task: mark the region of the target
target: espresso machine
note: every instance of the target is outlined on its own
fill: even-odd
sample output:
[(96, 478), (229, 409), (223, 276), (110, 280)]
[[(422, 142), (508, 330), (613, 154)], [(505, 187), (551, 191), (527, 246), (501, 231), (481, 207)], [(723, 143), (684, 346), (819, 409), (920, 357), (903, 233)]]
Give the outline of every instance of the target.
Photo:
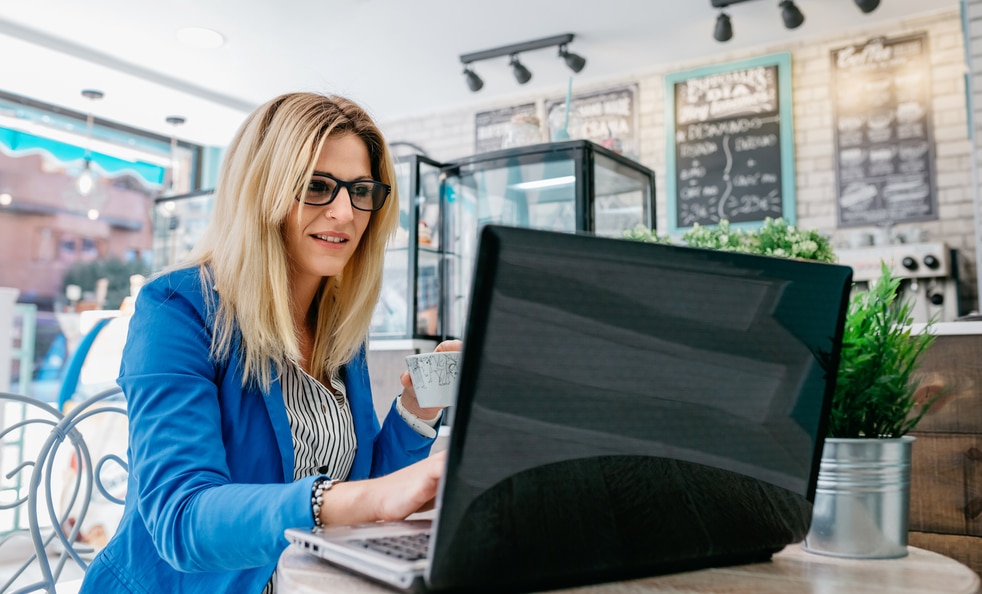
[(839, 263), (853, 268), (854, 292), (867, 289), (870, 282), (878, 279), (881, 274), (881, 262), (885, 262), (891, 269), (892, 276), (901, 278), (898, 300), (911, 301), (914, 323), (925, 323), (932, 319), (938, 322), (952, 322), (961, 315), (959, 300), (959, 282), (957, 252), (942, 242), (921, 243), (903, 243), (853, 248), (841, 248), (836, 250)]

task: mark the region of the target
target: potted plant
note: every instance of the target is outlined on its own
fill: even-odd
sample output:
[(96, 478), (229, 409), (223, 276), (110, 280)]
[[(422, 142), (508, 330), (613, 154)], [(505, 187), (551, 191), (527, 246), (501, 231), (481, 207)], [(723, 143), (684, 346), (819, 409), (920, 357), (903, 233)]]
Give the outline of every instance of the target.
[[(831, 369), (827, 354), (822, 361), (827, 373), (838, 374), (816, 489), (812, 525), (803, 547), (808, 551), (837, 556), (868, 558), (889, 558), (906, 556), (911, 448), (915, 438), (907, 435), (917, 424), (940, 393), (920, 403), (916, 396), (917, 382), (912, 378), (920, 357), (934, 340), (929, 323), (922, 333), (912, 334), (912, 303), (896, 301), (901, 280), (892, 276), (890, 267), (883, 265), (880, 278), (865, 291), (856, 291), (850, 299), (846, 315), (840, 360), (837, 369)], [(815, 231), (802, 230), (779, 219), (766, 219), (758, 230), (735, 229), (725, 220), (714, 227), (695, 226), (682, 235), (682, 242), (691, 247), (739, 251), (755, 254), (835, 262), (836, 258), (829, 240)], [(643, 241), (672, 242), (641, 227), (625, 232), (625, 238)]]
[(900, 279), (892, 277), (890, 268), (884, 263), (880, 277), (867, 291), (854, 293), (848, 305), (836, 385), (820, 467), (811, 527), (803, 547), (807, 551), (837, 556), (865, 558), (893, 558), (907, 555), (911, 449), (915, 438), (907, 435), (918, 423), (939, 394), (921, 403), (916, 396), (917, 382), (912, 377), (920, 357), (935, 340), (928, 327), (922, 333), (912, 334), (911, 302), (897, 302)]
[[(835, 256), (832, 246), (828, 238), (813, 230), (804, 230), (789, 224), (781, 218), (774, 219), (767, 217), (757, 230), (748, 230), (735, 228), (725, 219), (720, 221), (716, 226), (708, 227), (697, 224), (682, 234), (681, 241), (688, 247), (734, 251), (762, 255), (813, 260), (823, 262), (835, 262)], [(625, 231), (624, 238), (638, 241), (664, 243), (674, 243), (669, 236), (659, 235), (641, 224), (632, 229)]]

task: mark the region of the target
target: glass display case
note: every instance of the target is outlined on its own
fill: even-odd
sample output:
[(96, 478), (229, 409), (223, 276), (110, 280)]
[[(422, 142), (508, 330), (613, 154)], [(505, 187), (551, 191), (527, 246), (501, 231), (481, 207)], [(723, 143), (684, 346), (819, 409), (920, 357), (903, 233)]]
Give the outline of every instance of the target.
[(461, 338), (465, 322), (479, 229), (486, 224), (498, 224), (566, 232), (588, 232), (603, 236), (621, 237), (624, 231), (641, 224), (654, 229), (655, 178), (653, 170), (585, 139), (527, 146), (480, 154), (443, 167), (444, 229), (443, 255), (445, 285), (443, 323), (443, 336)]
[[(444, 164), (418, 154), (400, 157), (395, 167), (400, 206), (398, 231), (386, 250), (381, 294), (370, 322), (371, 350), (425, 350), (443, 339), (462, 337), (479, 227), (489, 223), (571, 232), (581, 231), (616, 237), (639, 224), (654, 228), (655, 172), (626, 157), (584, 139), (520, 147), (481, 154)], [(184, 195), (157, 199), (154, 210), (154, 271), (158, 271), (182, 258), (195, 244), (206, 227), (212, 206), (212, 190), (204, 190)]]
[(370, 331), (373, 344), (378, 344), (377, 339), (423, 339), (434, 340), (443, 335), (440, 298), (443, 293), (442, 275), (440, 178), (442, 164), (421, 155), (411, 155), (400, 158), (396, 165), (396, 180), (400, 205), (399, 228), (386, 250), (382, 290), (379, 301), (373, 314)]
[[(440, 297), (443, 293), (442, 286), (440, 183), (440, 163), (421, 155), (402, 156), (396, 164), (396, 180), (400, 204), (399, 226), (386, 251), (382, 292), (371, 321), (370, 336), (376, 339), (405, 339), (422, 338), (433, 340), (442, 335), (442, 317), (440, 313)], [(156, 199), (153, 214), (154, 237), (153, 270), (158, 271), (177, 262), (191, 250), (203, 234), (212, 210), (213, 190), (202, 190), (186, 194)]]
[(168, 197), (158, 197), (155, 201), (152, 217), (153, 223), (153, 271), (157, 272), (179, 261), (188, 254), (203, 234), (211, 214), (213, 190), (209, 189)]

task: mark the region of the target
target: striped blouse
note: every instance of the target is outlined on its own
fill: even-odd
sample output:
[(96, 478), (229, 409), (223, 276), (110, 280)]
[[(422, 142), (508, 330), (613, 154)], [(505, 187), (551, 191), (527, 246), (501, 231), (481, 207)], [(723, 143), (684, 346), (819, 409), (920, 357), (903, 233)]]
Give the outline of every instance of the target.
[(343, 381), (337, 374), (331, 375), (330, 390), (299, 367), (295, 365), (289, 367), (281, 380), (282, 390), (292, 434), (295, 457), (294, 480), (317, 474), (323, 474), (337, 481), (346, 480), (351, 469), (357, 446), (353, 420)]
[[(356, 434), (343, 380), (336, 374), (332, 375), (329, 389), (296, 365), (290, 365), (280, 380), (292, 436), (295, 456), (294, 481), (308, 476), (324, 474), (334, 480), (346, 480), (350, 472), (357, 448)], [(264, 589), (262, 594), (273, 594), (275, 590), (275, 571)]]

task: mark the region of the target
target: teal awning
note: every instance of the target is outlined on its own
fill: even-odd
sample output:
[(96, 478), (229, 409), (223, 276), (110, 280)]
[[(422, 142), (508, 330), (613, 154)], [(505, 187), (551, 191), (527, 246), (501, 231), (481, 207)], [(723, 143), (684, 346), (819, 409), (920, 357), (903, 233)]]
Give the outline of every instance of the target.
[[(19, 131), (0, 127), (0, 149), (6, 146), (7, 152), (16, 155), (42, 152), (63, 163), (82, 160), (87, 156), (84, 148)], [(165, 168), (161, 166), (139, 161), (130, 161), (92, 151), (89, 155), (92, 162), (110, 177), (116, 177), (127, 173), (136, 176), (152, 186), (161, 186), (165, 178)]]

